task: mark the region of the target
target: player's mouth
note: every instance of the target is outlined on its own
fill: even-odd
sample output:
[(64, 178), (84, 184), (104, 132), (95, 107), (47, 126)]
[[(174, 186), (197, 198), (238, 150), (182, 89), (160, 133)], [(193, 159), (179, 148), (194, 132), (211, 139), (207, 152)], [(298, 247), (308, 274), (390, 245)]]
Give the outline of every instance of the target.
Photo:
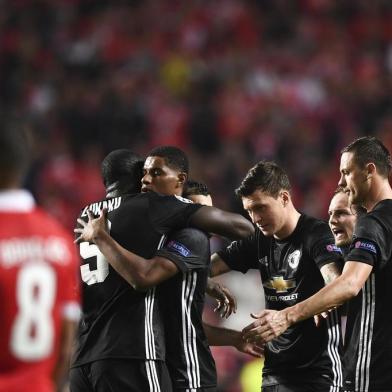
[(339, 239), (345, 236), (345, 233), (343, 229), (335, 228), (332, 229), (333, 234), (336, 239)]
[(153, 191), (151, 189), (146, 186), (142, 186), (141, 191), (142, 192), (148, 192)]

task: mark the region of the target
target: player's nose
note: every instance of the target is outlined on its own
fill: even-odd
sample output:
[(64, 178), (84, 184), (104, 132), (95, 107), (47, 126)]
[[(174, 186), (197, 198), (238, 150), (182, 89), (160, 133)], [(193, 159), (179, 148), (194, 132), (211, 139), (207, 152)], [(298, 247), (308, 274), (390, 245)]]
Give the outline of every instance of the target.
[(151, 175), (147, 173), (142, 177), (141, 183), (142, 181), (142, 184), (146, 185), (151, 183)]
[(340, 177), (338, 184), (338, 186), (343, 187), (341, 188), (345, 188), (347, 184), (345, 178), (343, 174)]
[(252, 213), (251, 215), (251, 219), (254, 224), (261, 224), (262, 219), (261, 215), (256, 213)]
[(336, 223), (336, 215), (332, 213), (329, 217), (329, 218), (328, 220), (330, 225), (334, 223)]

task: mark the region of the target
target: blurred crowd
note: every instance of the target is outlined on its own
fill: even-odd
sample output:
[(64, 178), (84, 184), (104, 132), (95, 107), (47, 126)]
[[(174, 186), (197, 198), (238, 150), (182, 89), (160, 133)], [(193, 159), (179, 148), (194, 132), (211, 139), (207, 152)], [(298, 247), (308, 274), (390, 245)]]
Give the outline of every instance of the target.
[[(293, 186), (294, 202), (302, 210), (319, 217), (325, 217), (329, 200), (338, 180), (338, 157), (341, 147), (358, 135), (376, 134), (392, 151), (392, 2), (388, 0), (351, 0), (341, 1), (319, 0), (188, 0), (129, 0), (125, 1), (89, 0), (0, 0), (0, 114), (21, 118), (32, 128), (35, 144), (35, 157), (25, 185), (32, 190), (41, 204), (71, 229), (81, 206), (104, 195), (99, 170), (100, 160), (112, 149), (126, 147), (144, 154), (157, 145), (172, 144), (183, 148), (190, 156), (192, 177), (207, 184), (218, 207), (239, 211), (240, 207), (233, 194), (248, 168), (260, 159), (273, 159), (288, 170)], [(225, 391), (238, 391), (233, 383)]]

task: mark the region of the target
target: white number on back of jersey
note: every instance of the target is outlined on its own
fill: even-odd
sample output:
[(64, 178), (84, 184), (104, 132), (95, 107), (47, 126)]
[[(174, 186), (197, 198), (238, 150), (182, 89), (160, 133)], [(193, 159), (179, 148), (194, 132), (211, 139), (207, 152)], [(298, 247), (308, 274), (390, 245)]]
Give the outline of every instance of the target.
[(19, 359), (27, 361), (34, 361), (42, 359), (51, 354), (53, 348), (54, 338), (54, 327), (52, 317), (52, 311), (54, 303), (56, 291), (56, 278), (55, 273), (50, 265), (43, 263), (26, 264), (19, 272), (16, 285), (16, 299), (18, 310), (12, 329), (11, 334), (10, 348), (12, 353)]
[(90, 244), (87, 242), (81, 242), (80, 245), (80, 254), (83, 259), (87, 259), (92, 257), (96, 257), (97, 269), (91, 271), (88, 263), (80, 266), (82, 280), (89, 285), (103, 282), (109, 274), (109, 267), (108, 263), (103, 255), (95, 244)]
[[(80, 255), (83, 259), (87, 259), (92, 257), (96, 257), (96, 262), (97, 268), (94, 270), (90, 270), (89, 263), (85, 264), (80, 267), (82, 280), (89, 285), (92, 285), (98, 283), (102, 283), (107, 277), (109, 273), (109, 267), (108, 263), (106, 259), (99, 249), (95, 244), (91, 244), (87, 242), (81, 242), (80, 245)], [(110, 231), (111, 222), (107, 221), (109, 229)]]

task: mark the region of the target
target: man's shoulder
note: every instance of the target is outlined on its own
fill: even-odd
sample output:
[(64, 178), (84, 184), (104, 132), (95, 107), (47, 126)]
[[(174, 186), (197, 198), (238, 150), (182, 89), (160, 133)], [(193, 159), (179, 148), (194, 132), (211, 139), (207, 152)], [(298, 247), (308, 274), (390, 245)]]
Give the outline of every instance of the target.
[(311, 216), (303, 214), (301, 217), (300, 226), (300, 230), (304, 236), (309, 237), (316, 237), (322, 235), (328, 235), (332, 236), (328, 223), (324, 220)]
[(152, 198), (149, 194), (145, 193), (140, 193), (136, 194), (127, 194), (113, 197), (105, 198), (91, 202), (83, 207), (80, 212), (79, 217), (83, 218), (87, 218), (87, 211), (91, 211), (94, 216), (98, 216), (103, 208), (107, 209), (109, 213), (121, 207), (121, 209), (125, 208), (129, 208), (129, 206), (134, 206), (143, 201), (147, 201)]
[(325, 220), (311, 216), (306, 214), (302, 214), (301, 216), (302, 220), (302, 226), (307, 230), (311, 230), (319, 228), (323, 229), (329, 227), (327, 222)]
[(201, 230), (193, 227), (187, 227), (175, 231), (171, 233), (170, 238), (178, 237), (189, 238), (190, 240), (199, 241), (206, 241), (210, 240), (208, 234)]
[(375, 220), (383, 222), (384, 224), (388, 222), (389, 222), (389, 225), (392, 225), (392, 199), (385, 199), (387, 200), (383, 200), (376, 205), (373, 210), (367, 213), (362, 215), (359, 221), (364, 221)]
[(355, 234), (362, 233), (374, 234), (383, 232), (387, 234), (392, 231), (392, 199), (390, 203), (385, 203), (385, 205), (382, 201), (383, 205), (378, 204), (375, 209), (359, 217), (356, 224), (355, 229)]

